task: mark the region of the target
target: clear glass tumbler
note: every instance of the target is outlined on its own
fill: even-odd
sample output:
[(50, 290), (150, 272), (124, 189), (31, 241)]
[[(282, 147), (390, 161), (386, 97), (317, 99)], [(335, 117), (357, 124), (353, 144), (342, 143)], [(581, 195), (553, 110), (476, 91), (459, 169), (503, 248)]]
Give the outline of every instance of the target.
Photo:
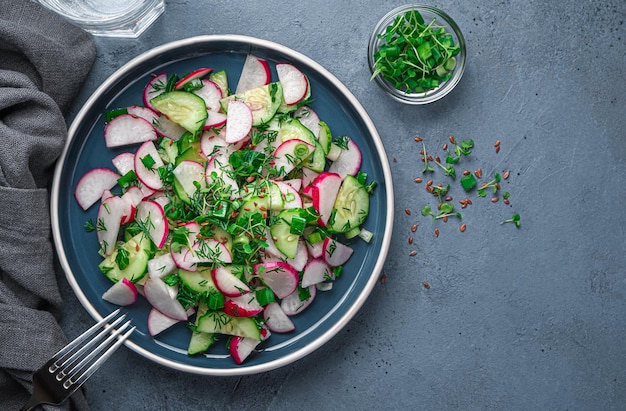
[(97, 36), (137, 38), (164, 12), (165, 5), (164, 0), (37, 0), (41, 5), (55, 12), (76, 25)]

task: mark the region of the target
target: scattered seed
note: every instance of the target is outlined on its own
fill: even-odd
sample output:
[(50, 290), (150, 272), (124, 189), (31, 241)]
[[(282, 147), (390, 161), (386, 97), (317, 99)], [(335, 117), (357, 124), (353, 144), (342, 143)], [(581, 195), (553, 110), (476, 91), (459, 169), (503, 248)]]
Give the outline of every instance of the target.
[(463, 175), (469, 175), (471, 172), (468, 170), (464, 170), (463, 173)]
[(507, 170), (503, 173), (502, 178), (506, 180), (507, 179), (508, 179), (510, 175), (510, 171), (508, 170)]
[(479, 168), (475, 170), (474, 174), (477, 178), (481, 178), (482, 176), (482, 170), (483, 169)]
[(439, 229), (435, 229), (434, 232), (434, 234), (437, 238), (439, 235)]
[(421, 137), (417, 137), (417, 136), (413, 139), (417, 142), (421, 142), (423, 139)]
[(448, 148), (448, 147), (447, 143), (444, 143), (442, 147), (442, 148), (445, 152)]
[(416, 225), (418, 224), (415, 224), (411, 227), (411, 231), (414, 232), (416, 231), (418, 226)]
[(451, 144), (456, 144), (456, 141), (454, 137), (453, 136), (449, 136), (449, 140)]
[(495, 148), (495, 152), (498, 153), (499, 153), (500, 150), (500, 146), (498, 146)]
[(495, 147), (499, 147), (501, 143), (499, 139), (495, 141), (494, 146)]
[(395, 157), (393, 157), (392, 160), (394, 163), (397, 162), (397, 158)]
[(426, 184), (427, 186), (431, 186), (433, 184), (433, 180), (431, 179), (432, 180), (428, 180)]
[(405, 212), (407, 215), (411, 215), (411, 210), (407, 208), (406, 207)]
[(384, 284), (385, 283), (387, 278), (386, 274), (384, 274), (382, 275), (380, 280), (381, 284)]
[(442, 216), (442, 220), (443, 222), (447, 222), (448, 221), (448, 217), (449, 216), (446, 215)]
[(416, 183), (420, 183), (424, 180), (420, 177), (418, 177), (414, 179), (414, 182)]
[(493, 197), (491, 200), (492, 203), (495, 203), (499, 201), (499, 198), (497, 197)]
[(446, 198), (445, 196), (445, 201), (449, 202), (453, 200), (453, 197), (451, 196), (447, 196)]
[(462, 233), (463, 232), (466, 230), (466, 224), (462, 224), (459, 229)]
[(430, 287), (429, 283), (425, 282), (422, 282), (422, 286), (426, 289), (430, 289)]
[(436, 156), (435, 158), (436, 162), (441, 163), (441, 160), (439, 156)]
[(503, 199), (503, 202), (508, 205), (510, 204), (510, 200), (508, 199)]
[(412, 244), (413, 242), (413, 237), (411, 236), (409, 236), (408, 241), (409, 244)]
[(414, 250), (412, 250), (409, 254), (409, 256), (414, 256), (418, 253)]
[(433, 159), (432, 155), (428, 155), (427, 157), (428, 161), (433, 161)]

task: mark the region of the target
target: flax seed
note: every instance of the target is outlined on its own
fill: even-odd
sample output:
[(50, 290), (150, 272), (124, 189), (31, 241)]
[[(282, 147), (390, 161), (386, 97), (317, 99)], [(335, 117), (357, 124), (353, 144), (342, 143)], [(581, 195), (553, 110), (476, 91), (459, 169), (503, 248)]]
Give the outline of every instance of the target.
[(437, 238), (439, 235), (439, 230), (437, 229), (434, 230), (434, 234)]
[(507, 170), (503, 173), (503, 179), (505, 179), (505, 180), (509, 178), (510, 174), (510, 172), (511, 171)]
[(495, 141), (494, 146), (495, 147), (499, 147), (501, 143), (499, 139)]
[(420, 177), (418, 177), (414, 179), (414, 182), (416, 183), (420, 183), (424, 180)]
[(482, 176), (482, 170), (483, 169), (479, 168), (475, 170), (474, 174), (477, 178), (481, 178)]
[(466, 230), (466, 224), (462, 224), (459, 229), (462, 233), (463, 232)]
[(492, 203), (495, 203), (499, 201), (499, 198), (497, 197), (493, 197), (491, 200)]
[(416, 225), (418, 224), (415, 224), (411, 227), (411, 231), (414, 232), (416, 231), (418, 226)]
[(453, 200), (453, 197), (452, 196), (448, 196), (445, 198), (446, 199), (444, 200), (448, 202)]
[(412, 244), (413, 242), (413, 238), (411, 235), (408, 239), (408, 244)]
[(419, 142), (421, 142), (423, 139), (420, 137), (416, 137), (415, 136), (414, 141)]
[(430, 289), (430, 287), (429, 283), (425, 282), (423, 282), (422, 285), (425, 289)]
[(442, 147), (442, 148), (445, 152), (448, 148), (448, 147), (447, 143), (444, 143)]
[(465, 176), (470, 174), (471, 172), (468, 170), (464, 170), (463, 172), (463, 176), (464, 174)]
[(411, 210), (407, 208), (406, 207), (405, 212), (407, 215), (411, 215)]
[(456, 144), (456, 141), (454, 137), (453, 136), (449, 136), (449, 140), (451, 144)]
[(495, 148), (495, 152), (498, 153), (499, 153), (500, 150), (500, 146), (498, 146)]
[(409, 256), (414, 256), (418, 253), (414, 250), (412, 250), (409, 254)]

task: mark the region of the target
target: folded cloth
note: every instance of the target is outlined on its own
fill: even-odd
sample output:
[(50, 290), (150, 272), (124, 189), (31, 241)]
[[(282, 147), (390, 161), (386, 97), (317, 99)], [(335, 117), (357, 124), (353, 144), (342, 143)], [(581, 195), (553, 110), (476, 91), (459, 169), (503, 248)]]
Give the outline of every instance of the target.
[[(38, 4), (29, 0), (0, 0), (0, 410), (19, 409), (27, 400), (32, 390), (31, 375), (67, 342), (58, 324), (62, 301), (56, 280), (50, 232), (49, 197), (47, 189), (55, 162), (62, 150), (67, 133), (64, 115), (84, 81), (95, 59), (95, 46), (89, 35)], [(84, 396), (78, 391), (70, 401), (59, 407), (45, 406), (44, 409), (89, 409)]]

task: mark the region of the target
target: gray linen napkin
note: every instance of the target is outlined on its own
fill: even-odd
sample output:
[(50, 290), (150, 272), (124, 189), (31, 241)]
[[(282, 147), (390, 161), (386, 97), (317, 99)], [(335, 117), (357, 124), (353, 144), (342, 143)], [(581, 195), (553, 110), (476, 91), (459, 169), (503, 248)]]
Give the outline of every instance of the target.
[[(95, 46), (88, 34), (30, 0), (0, 0), (0, 410), (19, 409), (28, 398), (32, 389), (31, 374), (48, 360), (50, 356), (67, 342), (57, 322), (62, 302), (55, 276), (50, 230), (48, 187), (54, 164), (62, 149), (67, 133), (64, 115), (87, 75), (95, 58)], [(46, 409), (89, 409), (82, 393), (78, 393), (62, 407), (45, 406)]]

